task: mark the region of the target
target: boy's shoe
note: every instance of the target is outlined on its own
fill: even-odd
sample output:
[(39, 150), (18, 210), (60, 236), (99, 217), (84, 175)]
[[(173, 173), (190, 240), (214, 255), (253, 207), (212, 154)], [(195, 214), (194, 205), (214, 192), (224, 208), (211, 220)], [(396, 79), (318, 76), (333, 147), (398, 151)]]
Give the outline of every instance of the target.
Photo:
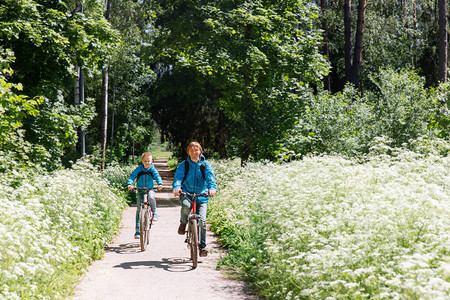
[(152, 218), (153, 222), (158, 221), (158, 214), (157, 213), (153, 213), (153, 217)]
[(139, 239), (140, 237), (140, 232), (138, 231), (137, 230), (134, 236), (135, 239)]
[(179, 235), (183, 235), (185, 234), (186, 224), (184, 224), (180, 222), (179, 228), (178, 229), (178, 233)]

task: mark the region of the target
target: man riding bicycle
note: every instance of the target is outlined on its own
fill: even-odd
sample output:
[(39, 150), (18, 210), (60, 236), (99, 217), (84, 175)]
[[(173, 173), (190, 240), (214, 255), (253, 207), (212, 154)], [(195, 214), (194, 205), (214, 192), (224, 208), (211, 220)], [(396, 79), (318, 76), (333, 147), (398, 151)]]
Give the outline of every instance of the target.
[[(175, 172), (172, 191), (175, 196), (179, 196), (181, 191), (189, 193), (194, 193), (198, 194), (203, 193), (207, 194), (211, 197), (215, 196), (217, 192), (217, 185), (213, 170), (202, 154), (202, 146), (197, 142), (191, 142), (187, 148), (188, 159), (180, 163)], [(206, 243), (206, 222), (207, 208), (209, 197), (197, 197), (197, 210), (202, 220), (199, 246), (200, 256), (207, 256)], [(182, 205), (181, 209), (180, 224), (178, 230), (178, 234), (183, 235), (185, 234), (186, 226), (192, 205), (192, 198), (186, 195), (180, 197), (181, 205)]]

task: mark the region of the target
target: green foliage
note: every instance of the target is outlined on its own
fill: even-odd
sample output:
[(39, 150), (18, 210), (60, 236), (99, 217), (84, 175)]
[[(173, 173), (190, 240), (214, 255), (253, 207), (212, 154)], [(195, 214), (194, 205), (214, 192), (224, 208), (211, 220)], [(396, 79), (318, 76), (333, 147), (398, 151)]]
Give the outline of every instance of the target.
[(430, 129), (437, 131), (438, 138), (448, 138), (450, 134), (450, 114), (448, 109), (449, 95), (449, 83), (445, 83), (440, 85), (436, 88), (430, 90), (431, 97), (434, 102), (434, 104), (437, 108), (431, 116), (430, 121), (428, 125)]
[(372, 78), (372, 83), (376, 86), (365, 94), (365, 102), (374, 104), (374, 114), (376, 122), (374, 124), (376, 129), (375, 136), (386, 136), (392, 139), (397, 146), (416, 138), (421, 135), (427, 134), (427, 126), (430, 119), (437, 109), (435, 95), (431, 94), (425, 87), (425, 83), (423, 78), (418, 76), (414, 71), (409, 70), (395, 71), (391, 69), (381, 70), (377, 75)]
[(127, 190), (127, 182), (128, 178), (133, 171), (138, 165), (134, 165), (122, 166), (116, 163), (113, 163), (105, 169), (102, 173), (102, 177), (106, 179), (109, 183), (109, 185), (116, 189), (120, 193), (124, 196), (128, 204), (135, 203), (136, 199), (135, 193)]
[[(236, 152), (232, 153), (248, 158), (251, 154), (255, 159), (271, 157), (277, 147), (275, 142), (293, 123), (293, 118), (302, 106), (307, 85), (318, 81), (327, 70), (326, 63), (318, 52), (320, 36), (318, 31), (313, 28), (311, 20), (317, 16), (314, 6), (302, 1), (264, 1), (205, 1), (189, 2), (168, 1), (159, 4), (155, 26), (154, 52), (166, 72), (161, 72), (160, 81), (170, 83), (154, 92), (158, 108), (165, 105), (167, 111), (180, 110), (180, 103), (189, 101), (188, 108), (168, 116), (163, 121), (158, 119), (158, 124), (170, 124), (187, 132), (194, 132), (198, 122), (204, 120), (209, 128), (219, 128), (220, 123), (213, 127), (209, 124), (208, 116), (224, 113), (226, 118), (224, 122), (227, 133), (222, 139), (229, 137), (227, 141)], [(187, 133), (174, 140), (176, 147), (182, 147), (188, 137)], [(208, 135), (209, 131), (205, 129), (198, 138), (213, 141)], [(176, 135), (176, 131), (169, 129), (167, 134)], [(197, 114), (191, 116), (189, 107)], [(193, 118), (179, 118), (186, 115)], [(204, 113), (198, 107), (204, 107)], [(232, 143), (236, 140), (244, 143)], [(174, 86), (179, 89), (169, 89)]]
[(351, 155), (357, 153), (367, 151), (367, 143), (371, 138), (372, 126), (374, 119), (371, 106), (364, 103), (357, 99), (357, 92), (349, 86), (343, 92), (332, 95), (326, 92), (311, 97), (305, 112), (299, 119), (295, 127), (287, 137), (287, 143), (283, 146), (297, 154), (306, 154), (310, 152), (320, 153), (325, 152), (337, 152)]
[(114, 32), (110, 29), (109, 24), (105, 22), (102, 15), (100, 1), (92, 2), (93, 11), (86, 7), (86, 14), (77, 13), (73, 4), (61, 1), (32, 1), (28, 0), (20, 1), (6, 0), (5, 4), (1, 6), (0, 21), (0, 36), (3, 47), (13, 50), (16, 57), (13, 67), (29, 94), (37, 94), (34, 88), (42, 88), (43, 86), (54, 85), (66, 87), (68, 93), (73, 87), (74, 64), (83, 65), (87, 73), (94, 71), (102, 56), (107, 55), (107, 44), (114, 41)]
[(5, 0), (0, 5), (0, 43), (4, 49), (11, 49), (15, 59), (10, 61), (13, 71), (8, 78), (9, 82), (23, 87), (23, 94), (33, 99), (40, 99), (40, 105), (34, 108), (40, 112), (22, 117), (25, 140), (32, 145), (33, 152), (28, 159), (52, 169), (59, 167), (61, 157), (76, 144), (76, 127), (89, 125), (93, 118), (92, 103), (76, 108), (72, 107), (75, 70), (75, 66), (82, 66), (87, 78), (93, 77), (109, 55), (109, 48), (114, 47), (114, 42), (117, 38), (116, 33), (104, 19), (102, 0), (84, 1), (84, 13), (77, 12), (74, 1), (17, 1)]
[[(127, 162), (132, 155), (144, 152), (153, 139), (155, 128), (152, 118), (150, 101), (146, 91), (150, 82), (154, 79), (154, 73), (147, 58), (146, 49), (149, 39), (148, 34), (149, 14), (146, 8), (146, 4), (140, 1), (126, 0), (128, 1), (113, 1), (112, 5), (111, 24), (119, 33), (120, 41), (111, 51), (109, 74), (110, 81), (109, 96), (109, 116), (114, 115), (114, 122), (111, 117), (108, 122), (110, 128), (114, 127), (114, 132), (108, 131), (109, 136), (113, 135), (113, 144), (108, 144), (108, 153), (112, 152), (111, 159), (123, 163)], [(98, 135), (97, 128), (92, 128), (89, 133), (94, 136), (93, 144)], [(102, 88), (99, 84), (92, 88), (98, 91)]]
[(41, 145), (49, 154), (50, 159), (36, 155), (32, 156), (32, 160), (49, 169), (54, 169), (61, 164), (61, 157), (77, 143), (78, 134), (76, 129), (80, 127), (86, 127), (93, 118), (95, 114), (94, 110), (93, 103), (89, 101), (82, 105), (72, 106), (65, 104), (62, 95), (56, 97), (51, 101), (46, 97), (43, 104), (39, 107), (40, 113), (34, 119), (29, 119), (25, 127), (27, 140), (37, 145)]
[[(36, 97), (30, 100), (27, 96), (16, 94), (22, 91), (22, 86), (20, 83), (16, 84), (8, 82), (8, 78), (12, 75), (13, 71), (9, 66), (13, 59), (11, 51), (4, 51), (0, 47), (0, 146), (0, 171), (3, 175), (1, 179), (2, 184), (13, 185), (17, 184), (23, 178), (29, 169), (33, 170), (35, 163), (30, 161), (30, 156), (39, 153), (44, 157), (45, 155), (38, 146), (31, 144), (24, 140), (24, 133), (22, 129), (23, 123), (26, 118), (30, 116), (35, 117), (38, 113), (38, 107), (42, 102), (42, 97)], [(16, 172), (15, 177), (6, 175)], [(37, 167), (36, 171), (39, 171)]]
[(311, 97), (306, 110), (299, 118), (294, 130), (290, 131), (283, 144), (284, 152), (280, 150), (280, 157), (291, 158), (311, 152), (324, 153), (338, 153), (350, 156), (358, 155), (369, 152), (369, 145), (374, 138), (384, 136), (391, 140), (391, 145), (395, 147), (424, 135), (436, 136), (437, 132), (434, 128), (439, 127), (441, 137), (449, 130), (446, 121), (446, 111), (439, 102), (439, 90), (425, 88), (423, 79), (411, 70), (394, 71), (390, 69), (380, 71), (371, 78), (371, 88), (362, 97), (352, 88), (348, 87), (341, 92), (333, 95), (327, 92), (323, 92)]
[(198, 140), (203, 146), (205, 151), (208, 152), (214, 142), (213, 138), (215, 134), (214, 130), (217, 126), (219, 111), (214, 105), (214, 95), (213, 88), (209, 89), (210, 84), (206, 78), (191, 68), (183, 68), (171, 71), (170, 75), (164, 75), (154, 84), (150, 90), (150, 97), (154, 99), (152, 107), (153, 117), (161, 130), (174, 148), (173, 150), (176, 157), (181, 158), (186, 158), (186, 147), (191, 140)]
[[(427, 80), (427, 86), (437, 86), (437, 23), (436, 2), (428, 0), (421, 1), (420, 5), (412, 1), (394, 1), (374, 0), (367, 3), (364, 28), (361, 80), (362, 89), (366, 90), (366, 84), (370, 84), (370, 74), (377, 72), (381, 68), (399, 69), (409, 67), (414, 69)], [(341, 1), (327, 1), (325, 10), (321, 15), (321, 21), (327, 24), (327, 36), (329, 56), (328, 58), (332, 67), (330, 72), (332, 92), (342, 91), (345, 86), (344, 33), (343, 7)], [(352, 8), (352, 15), (353, 33), (356, 28), (356, 8), (355, 4)], [(320, 6), (320, 1), (315, 2)]]

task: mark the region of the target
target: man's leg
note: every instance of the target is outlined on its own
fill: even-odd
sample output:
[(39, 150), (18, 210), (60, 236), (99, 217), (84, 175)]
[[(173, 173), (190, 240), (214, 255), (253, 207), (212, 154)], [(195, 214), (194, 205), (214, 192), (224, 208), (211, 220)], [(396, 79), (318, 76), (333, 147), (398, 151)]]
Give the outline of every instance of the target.
[(188, 217), (191, 210), (192, 203), (188, 197), (184, 197), (180, 199), (181, 203), (180, 223), (178, 230), (178, 234), (183, 235), (185, 234), (186, 225), (188, 221)]

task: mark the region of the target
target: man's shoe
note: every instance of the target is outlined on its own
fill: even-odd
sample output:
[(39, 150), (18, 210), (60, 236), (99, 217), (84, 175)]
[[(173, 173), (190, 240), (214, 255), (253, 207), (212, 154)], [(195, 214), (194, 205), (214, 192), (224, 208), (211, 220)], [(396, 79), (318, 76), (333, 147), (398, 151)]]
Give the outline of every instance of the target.
[(135, 239), (139, 239), (140, 237), (140, 233), (141, 232), (137, 231), (134, 236)]
[(204, 248), (201, 248), (199, 252), (200, 252), (200, 257), (206, 257), (208, 255), (208, 251)]
[(178, 230), (178, 234), (180, 235), (184, 235), (185, 234), (186, 224), (182, 223), (180, 223)]
[(153, 217), (152, 218), (153, 222), (158, 221), (158, 214), (157, 213), (153, 213)]

